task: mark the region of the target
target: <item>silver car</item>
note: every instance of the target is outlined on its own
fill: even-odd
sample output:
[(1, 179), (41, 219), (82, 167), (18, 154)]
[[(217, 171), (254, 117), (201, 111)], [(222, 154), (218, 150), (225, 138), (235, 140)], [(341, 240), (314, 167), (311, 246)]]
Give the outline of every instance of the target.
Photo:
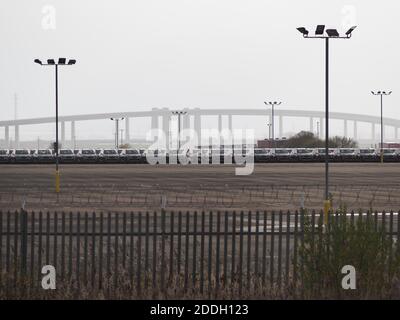
[(97, 155), (95, 150), (93, 149), (82, 149), (78, 151), (77, 158), (80, 163), (81, 162), (93, 163), (97, 162), (98, 158), (98, 155)]
[(76, 156), (73, 150), (71, 149), (62, 149), (60, 150), (59, 151), (59, 156), (58, 154), (59, 160), (60, 162), (65, 163), (71, 163), (75, 162), (76, 158)]
[(103, 149), (99, 155), (99, 161), (104, 162), (113, 162), (115, 163), (120, 161), (120, 156), (117, 149)]
[(50, 163), (54, 161), (54, 155), (50, 149), (40, 149), (35, 151), (33, 155), (35, 162), (40, 163)]
[(0, 163), (9, 163), (10, 161), (10, 154), (8, 149), (0, 149)]
[(13, 149), (11, 153), (11, 162), (16, 163), (25, 163), (33, 161), (31, 160), (33, 159), (29, 149)]

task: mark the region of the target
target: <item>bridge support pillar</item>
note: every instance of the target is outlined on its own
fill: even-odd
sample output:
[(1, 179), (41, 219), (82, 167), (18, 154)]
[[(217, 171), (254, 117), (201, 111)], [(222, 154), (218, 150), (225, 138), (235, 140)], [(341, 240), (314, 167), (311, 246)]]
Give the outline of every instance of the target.
[(325, 124), (324, 120), (325, 120), (324, 118), (320, 118), (320, 128), (319, 133), (320, 139), (326, 139), (324, 138), (325, 136)]
[(168, 151), (170, 147), (169, 142), (170, 144), (170, 111), (166, 108), (164, 108), (164, 111), (162, 117), (162, 129), (165, 136), (165, 138), (166, 150)]
[(187, 113), (183, 115), (182, 116), (182, 128), (183, 130), (188, 129), (190, 129), (190, 115), (187, 108), (186, 108), (183, 110)]
[(358, 138), (358, 130), (357, 125), (358, 125), (357, 121), (354, 121), (354, 131), (353, 136), (354, 140), (357, 140)]
[(376, 136), (375, 127), (375, 123), (371, 123), (371, 140), (375, 141)]
[(283, 134), (283, 116), (279, 116), (279, 138), (282, 138)]
[(395, 135), (395, 140), (398, 140), (398, 128), (396, 127), (394, 127)]
[(314, 133), (314, 126), (313, 119), (311, 116), (309, 119), (309, 132)]
[(233, 135), (233, 117), (230, 113), (230, 115), (228, 115), (228, 128), (229, 130), (231, 135)]
[(347, 137), (348, 135), (348, 125), (347, 120), (344, 120), (344, 137)]
[(158, 127), (158, 111), (157, 113), (158, 108), (152, 108), (151, 125), (151, 129), (157, 129)]
[(130, 141), (130, 119), (131, 118), (127, 117), (125, 119), (125, 143), (129, 143)]
[(74, 149), (76, 145), (76, 140), (75, 125), (75, 121), (72, 121), (71, 124), (71, 139), (73, 147)]
[(198, 142), (199, 147), (201, 144), (201, 118), (200, 109), (198, 108), (197, 107), (194, 111), (194, 130), (197, 136)]
[(9, 126), (5, 126), (5, 144), (6, 148), (9, 148), (10, 143), (8, 142), (10, 142), (9, 139)]
[(65, 121), (62, 121), (61, 124), (61, 147), (64, 148), (65, 146)]
[(20, 137), (19, 132), (19, 125), (15, 125), (15, 148), (19, 148)]

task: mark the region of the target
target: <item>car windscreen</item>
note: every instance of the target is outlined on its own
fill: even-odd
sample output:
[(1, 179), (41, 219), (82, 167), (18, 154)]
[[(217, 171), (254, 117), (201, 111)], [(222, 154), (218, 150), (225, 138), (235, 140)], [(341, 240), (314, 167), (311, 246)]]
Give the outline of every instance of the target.
[(82, 150), (82, 154), (87, 155), (94, 155), (95, 153), (95, 151), (93, 150)]
[(255, 149), (254, 152), (254, 154), (266, 154), (270, 152), (266, 150), (265, 150)]
[(297, 152), (297, 154), (305, 154), (312, 153), (312, 150), (300, 149), (298, 149)]
[(0, 150), (0, 155), (6, 155), (7, 154), (7, 150)]
[(72, 150), (60, 150), (60, 154), (65, 155), (69, 155), (73, 154)]
[(29, 151), (27, 150), (16, 150), (15, 153), (17, 155), (29, 155)]
[(291, 150), (287, 149), (282, 149), (280, 150), (275, 150), (275, 154), (290, 154), (291, 152)]
[(393, 149), (387, 149), (382, 152), (389, 154), (389, 153), (392, 154), (390, 153), (395, 153), (395, 150)]
[(41, 155), (47, 155), (51, 154), (50, 150), (38, 150), (38, 154)]
[(107, 155), (116, 155), (117, 153), (117, 151), (115, 150), (104, 150), (103, 153)]
[(136, 150), (126, 150), (126, 152), (125, 150), (126, 154), (133, 155), (137, 155), (140, 153)]
[(361, 149), (360, 152), (362, 154), (373, 154), (374, 152), (374, 150), (365, 149)]
[(341, 149), (340, 152), (342, 154), (349, 154), (354, 153), (354, 150), (352, 149)]

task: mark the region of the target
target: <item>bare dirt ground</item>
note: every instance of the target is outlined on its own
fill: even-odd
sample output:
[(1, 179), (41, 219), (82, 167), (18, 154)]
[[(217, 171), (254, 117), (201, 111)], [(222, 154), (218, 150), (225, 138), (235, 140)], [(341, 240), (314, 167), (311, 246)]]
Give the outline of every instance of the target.
[[(256, 164), (253, 174), (246, 176), (235, 175), (235, 167), (231, 165), (154, 166), (137, 164), (69, 165), (61, 165), (61, 193), (57, 195), (54, 191), (54, 165), (0, 165), (0, 205), (3, 210), (20, 208), (23, 203), (28, 210), (86, 210), (121, 211), (156, 210), (162, 207), (173, 210), (293, 210), (303, 207), (320, 210), (324, 196), (324, 163), (272, 163), (268, 164)], [(400, 163), (332, 163), (330, 167), (330, 190), (335, 208), (344, 205), (349, 209), (399, 210), (400, 206)]]

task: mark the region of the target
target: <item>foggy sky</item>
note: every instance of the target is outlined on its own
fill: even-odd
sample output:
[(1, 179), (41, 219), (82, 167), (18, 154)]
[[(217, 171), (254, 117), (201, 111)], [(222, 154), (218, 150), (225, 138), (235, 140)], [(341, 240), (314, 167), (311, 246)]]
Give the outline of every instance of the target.
[[(303, 25), (313, 32), (316, 24), (325, 24), (344, 33), (352, 23), (358, 26), (351, 40), (331, 40), (331, 111), (379, 115), (378, 98), (371, 95), (370, 90), (392, 90), (393, 94), (385, 102), (385, 116), (400, 119), (398, 82), (400, 49), (398, 38), (399, 2), (363, 0), (354, 1), (288, 0), (273, 1), (259, 0), (244, 1), (234, 0), (83, 0), (1, 0), (0, 5), (0, 120), (14, 119), (14, 93), (18, 93), (18, 118), (54, 116), (54, 75), (52, 70), (33, 64), (33, 58), (70, 57), (77, 59), (77, 66), (60, 68), (60, 115), (103, 112), (148, 110), (153, 107), (188, 108), (264, 108), (263, 100), (283, 100), (282, 108), (324, 110), (324, 41), (302, 38), (295, 28)], [(52, 29), (42, 28), (48, 6), (54, 7), (56, 27)], [(96, 136), (111, 134), (113, 124), (108, 122), (98, 130), (89, 130)], [(295, 123), (288, 123), (288, 130), (295, 127)]]

